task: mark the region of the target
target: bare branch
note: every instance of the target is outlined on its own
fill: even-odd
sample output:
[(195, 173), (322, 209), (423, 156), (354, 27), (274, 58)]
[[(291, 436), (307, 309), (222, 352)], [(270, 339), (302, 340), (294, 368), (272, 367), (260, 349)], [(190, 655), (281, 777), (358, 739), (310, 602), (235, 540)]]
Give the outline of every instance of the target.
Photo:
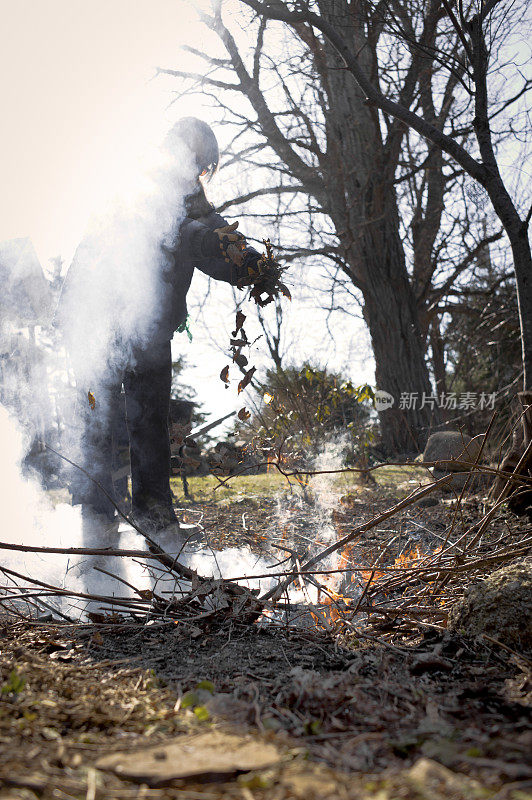
[(239, 84), (232, 84), (211, 78), (206, 75), (197, 73), (192, 73), (180, 70), (175, 70), (167, 68), (163, 68), (157, 67), (156, 71), (156, 75), (163, 74), (170, 75), (170, 76), (196, 80), (200, 84), (205, 84), (228, 90), (242, 92), (244, 91), (243, 87)]
[(426, 138), (433, 142), (454, 158), (464, 170), (485, 186), (487, 176), (484, 166), (469, 155), (467, 151), (441, 130), (401, 104), (386, 97), (370, 80), (366, 75), (352, 52), (351, 47), (335, 28), (321, 17), (310, 11), (291, 11), (281, 2), (264, 3), (259, 0), (241, 0), (257, 12), (270, 18), (290, 23), (309, 23), (322, 32), (335, 48), (365, 94), (368, 103), (401, 120)]
[(238, 196), (221, 204), (217, 207), (217, 211), (221, 213), (228, 208), (246, 203), (255, 198), (260, 196), (301, 193), (306, 194), (308, 190), (303, 186), (278, 186), (276, 187), (267, 187), (249, 192), (247, 194)]

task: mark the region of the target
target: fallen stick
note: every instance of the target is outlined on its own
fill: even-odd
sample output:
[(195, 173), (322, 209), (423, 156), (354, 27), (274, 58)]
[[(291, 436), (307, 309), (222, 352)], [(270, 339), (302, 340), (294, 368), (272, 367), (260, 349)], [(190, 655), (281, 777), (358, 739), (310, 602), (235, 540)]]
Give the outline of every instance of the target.
[[(446, 566), (436, 565), (430, 565), (416, 568), (412, 567), (397, 568), (393, 571), (403, 571), (403, 575), (388, 577), (386, 581), (380, 583), (375, 590), (382, 594), (403, 589), (410, 583), (414, 583), (420, 578), (422, 574), (428, 572), (427, 578), (435, 584), (438, 578), (443, 575), (450, 579), (453, 575), (458, 575), (466, 573), (471, 573), (476, 570), (491, 568), (497, 565), (521, 556), (525, 556), (531, 548), (527, 545), (513, 548), (493, 554), (474, 558), (471, 560)], [(382, 572), (391, 571), (383, 567)], [(444, 587), (440, 584), (438, 592)]]
[(377, 607), (370, 605), (365, 606), (361, 606), (359, 610), (361, 612), (375, 615), (390, 616), (419, 616), (429, 615), (446, 618), (449, 612), (442, 608), (438, 609), (430, 607), (409, 606), (403, 607), (399, 606), (381, 607)]
[(375, 575), (376, 570), (373, 569), (358, 600), (357, 604), (352, 613), (351, 616), (355, 616), (358, 612), (361, 606), (362, 602), (366, 595), (368, 591), (370, 585)]
[(155, 554), (142, 550), (126, 550), (107, 548), (89, 548), (77, 547), (66, 548), (26, 545), (0, 542), (0, 550), (7, 550), (23, 552), (72, 555), (94, 555), (107, 556), (130, 557), (140, 557), (157, 560), (158, 558)]
[[(463, 459), (452, 459), (448, 458), (435, 461), (428, 461), (418, 462), (414, 461), (388, 462), (383, 462), (367, 468), (343, 467), (338, 469), (310, 470), (295, 470), (289, 471), (281, 470), (276, 462), (270, 462), (270, 466), (275, 467), (284, 477), (288, 477), (330, 475), (372, 472), (387, 467), (411, 467), (419, 469), (454, 467), (456, 469), (448, 471), (459, 471), (475, 473), (482, 473), (493, 475), (512, 480), (516, 483), (521, 483), (525, 484), (529, 482), (529, 478), (518, 475), (508, 470), (504, 470), (499, 467), (494, 467)], [(236, 472), (233, 476), (228, 476), (227, 481), (241, 474)]]
[(144, 602), (144, 605), (148, 605), (147, 601), (142, 601), (141, 599), (131, 598), (123, 598), (106, 596), (73, 591), (68, 589), (62, 589), (34, 578), (27, 576), (3, 566), (1, 566), (0, 571), (7, 575), (23, 580), (47, 590), (49, 596), (72, 597), (76, 597), (80, 599), (111, 603), (115, 605), (133, 606), (137, 608)]
[(532, 667), (532, 661), (525, 655), (511, 648), (504, 643), (492, 637), (485, 633), (482, 633), (481, 636), (485, 639), (491, 643), (496, 645), (500, 647), (516, 657), (521, 659), (531, 667)]
[(95, 566), (94, 570), (102, 574), (106, 575), (128, 587), (133, 591), (141, 598), (146, 601), (147, 600), (152, 601), (152, 599), (162, 603), (166, 601), (158, 595), (152, 590), (140, 590), (121, 576), (115, 574), (99, 566)]

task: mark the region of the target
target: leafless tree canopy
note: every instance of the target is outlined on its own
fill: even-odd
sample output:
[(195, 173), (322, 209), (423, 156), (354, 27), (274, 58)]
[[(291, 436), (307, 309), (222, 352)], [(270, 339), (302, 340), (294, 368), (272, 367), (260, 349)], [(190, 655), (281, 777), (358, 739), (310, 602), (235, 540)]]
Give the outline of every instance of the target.
[[(220, 1), (201, 19), (214, 35), (212, 51), (187, 50), (204, 66), (194, 73), (165, 69), (159, 70), (185, 80), (181, 91), (210, 93), (234, 133), (224, 169), (237, 172), (242, 192), (224, 205), (259, 223), (276, 223), (287, 260), (310, 258), (327, 277), (325, 307), (352, 313), (361, 305), (371, 336), (376, 363), (376, 384), (399, 398), (402, 392), (432, 393), (426, 359), (430, 346), (435, 378), (440, 387), (446, 370), (440, 332), (441, 314), (449, 291), (462, 280), (488, 244), (498, 241), (509, 223), (496, 207), (502, 226), (493, 213), (486, 195), (499, 194), (488, 174), (493, 167), (487, 153), (510, 134), (519, 140), (525, 132), (524, 119), (516, 113), (510, 126), (503, 124), (509, 112), (521, 109), (528, 82), (508, 91), (509, 73), (517, 66), (503, 47), (511, 9), (493, 10), (497, 3), (486, 4), (477, 16), (484, 43), (497, 70), (497, 84), (484, 111), (491, 138), (478, 160), (481, 68), (473, 63), (472, 19), (476, 19), (476, 4), (460, 5), (458, 16), (443, 2), (351, 2), (339, 0), (295, 4), (244, 0), (241, 16), (226, 19)], [(413, 449), (439, 419), (431, 409), (398, 411), (381, 414), (385, 443), (392, 449)]]

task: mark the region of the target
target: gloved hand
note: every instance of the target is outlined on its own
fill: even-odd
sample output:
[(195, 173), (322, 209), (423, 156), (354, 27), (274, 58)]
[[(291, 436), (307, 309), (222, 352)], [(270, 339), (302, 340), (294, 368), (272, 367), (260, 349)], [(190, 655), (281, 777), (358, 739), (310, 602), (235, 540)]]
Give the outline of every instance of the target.
[(279, 274), (278, 270), (263, 257), (260, 253), (254, 251), (248, 252), (244, 256), (243, 263), (247, 270), (247, 275), (241, 283), (248, 285), (251, 284), (256, 287), (260, 286), (260, 290), (269, 294), (274, 294), (276, 291)]
[(227, 261), (231, 261), (238, 266), (242, 266), (244, 261), (245, 237), (236, 230), (240, 222), (236, 221), (230, 225), (218, 228), (214, 230), (214, 234), (218, 237), (219, 246), (223, 254)]
[(275, 297), (281, 294), (291, 299), (289, 290), (280, 280), (283, 269), (275, 259), (270, 241), (265, 239), (266, 253), (262, 254), (250, 249), (246, 250), (243, 266), (244, 275), (238, 282), (238, 287), (252, 286), (250, 295), (261, 307), (273, 301)]

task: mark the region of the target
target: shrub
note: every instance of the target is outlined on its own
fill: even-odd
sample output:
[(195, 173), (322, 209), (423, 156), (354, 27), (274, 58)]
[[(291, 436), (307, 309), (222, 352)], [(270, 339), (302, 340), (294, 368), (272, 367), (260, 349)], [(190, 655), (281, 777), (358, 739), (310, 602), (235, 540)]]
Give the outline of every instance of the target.
[(359, 462), (373, 439), (373, 426), (370, 415), (370, 408), (373, 403), (373, 391), (366, 385), (356, 387), (341, 375), (313, 365), (307, 362), (300, 368), (294, 366), (281, 370), (267, 370), (265, 382), (261, 385), (258, 406), (248, 423), (238, 425), (237, 434), (266, 456), (276, 457), (280, 454), (282, 462), (304, 468), (332, 437), (345, 437), (345, 463)]

